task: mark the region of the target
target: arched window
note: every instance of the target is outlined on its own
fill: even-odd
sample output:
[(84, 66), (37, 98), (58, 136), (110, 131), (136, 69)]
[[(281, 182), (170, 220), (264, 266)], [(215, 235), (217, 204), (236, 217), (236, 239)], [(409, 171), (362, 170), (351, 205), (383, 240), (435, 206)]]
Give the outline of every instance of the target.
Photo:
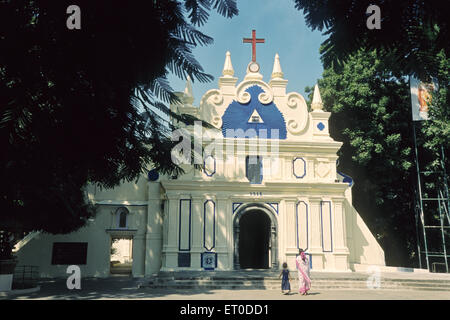
[(116, 213), (117, 223), (117, 227), (123, 229), (128, 227), (128, 216), (129, 212), (127, 208), (123, 207), (121, 207), (117, 209)]

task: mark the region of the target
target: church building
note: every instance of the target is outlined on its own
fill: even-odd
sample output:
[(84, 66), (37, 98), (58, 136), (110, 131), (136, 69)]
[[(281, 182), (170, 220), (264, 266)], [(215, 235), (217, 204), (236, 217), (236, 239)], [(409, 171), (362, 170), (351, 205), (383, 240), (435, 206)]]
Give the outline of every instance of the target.
[(129, 273), (136, 277), (152, 275), (160, 271), (265, 269), (278, 270), (285, 261), (291, 270), (295, 270), (295, 259), (301, 247), (309, 255), (312, 270), (346, 272), (362, 270), (370, 265), (385, 266), (384, 252), (352, 204), (351, 189), (353, 182), (351, 178), (337, 171), (337, 152), (343, 144), (330, 138), (328, 123), (330, 113), (324, 111), (317, 84), (309, 110), (303, 95), (296, 92), (286, 92), (287, 81), (282, 71), (279, 55), (275, 55), (272, 74), (268, 82), (264, 81), (255, 54), (247, 67), (245, 77), (240, 81), (235, 77), (230, 53), (226, 52), (222, 74), (218, 81), (218, 88), (207, 91), (202, 97), (198, 106), (193, 106), (192, 86), (189, 79), (183, 92), (178, 93), (182, 103), (172, 104), (170, 109), (179, 114), (189, 114), (211, 125), (208, 129), (198, 122), (193, 126), (182, 126), (174, 136), (187, 135), (194, 138), (197, 166), (190, 162), (190, 152), (182, 149), (190, 147), (180, 142), (169, 161), (178, 161), (185, 173), (176, 177), (163, 175), (151, 169), (136, 182), (125, 183), (111, 190), (100, 190), (93, 186), (88, 188), (89, 199), (98, 207), (98, 213), (86, 226), (76, 232), (64, 235), (52, 235), (36, 232), (28, 235), (15, 248), (20, 265), (38, 265), (41, 277), (66, 277), (68, 265), (80, 265), (82, 277), (106, 277), (116, 273)]

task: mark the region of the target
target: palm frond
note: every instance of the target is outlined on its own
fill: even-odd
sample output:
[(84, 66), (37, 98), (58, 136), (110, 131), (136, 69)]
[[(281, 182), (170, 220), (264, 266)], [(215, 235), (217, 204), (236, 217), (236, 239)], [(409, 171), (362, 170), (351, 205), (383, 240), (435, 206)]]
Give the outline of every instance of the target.
[(211, 5), (211, 4), (210, 0), (186, 0), (185, 3), (185, 7), (189, 14), (189, 17), (191, 21), (194, 25), (203, 26), (201, 25), (205, 24), (209, 17), (209, 12)]
[(192, 45), (208, 45), (213, 43), (214, 42), (213, 38), (208, 36), (196, 29), (191, 25), (183, 21), (183, 23), (178, 24), (177, 29), (173, 32), (173, 36), (180, 38)]
[(143, 90), (151, 90), (152, 93), (159, 99), (160, 99), (165, 102), (174, 102), (179, 101), (179, 100), (175, 94), (173, 93), (173, 89), (172, 89), (166, 76), (156, 78), (154, 81), (151, 82), (149, 86), (145, 86)]
[(221, 15), (228, 18), (232, 18), (233, 16), (238, 14), (237, 4), (235, 0), (216, 0), (213, 8)]
[(188, 74), (194, 82), (194, 77), (198, 79), (201, 82), (208, 82), (213, 80), (215, 78), (213, 76), (203, 72), (203, 69), (193, 55), (190, 47), (187, 43), (179, 39), (173, 38), (169, 40), (169, 48), (170, 52), (169, 56), (169, 60), (167, 64), (167, 68), (177, 76), (182, 79), (186, 79)]

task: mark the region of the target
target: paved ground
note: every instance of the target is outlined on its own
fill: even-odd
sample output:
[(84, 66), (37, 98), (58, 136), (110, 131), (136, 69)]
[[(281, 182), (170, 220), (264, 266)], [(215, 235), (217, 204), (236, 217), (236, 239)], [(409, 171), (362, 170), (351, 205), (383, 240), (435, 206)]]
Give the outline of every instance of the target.
[(49, 280), (41, 282), (41, 290), (35, 293), (6, 298), (7, 299), (112, 299), (143, 299), (166, 300), (278, 300), (378, 300), (418, 299), (450, 300), (450, 292), (436, 291), (384, 290), (325, 290), (315, 291), (313, 287), (308, 296), (302, 296), (298, 294), (284, 295), (277, 290), (184, 290), (178, 289), (174, 290), (162, 289), (136, 288), (139, 281), (128, 278), (116, 277), (105, 279), (88, 279), (82, 280), (80, 290), (69, 290), (66, 286), (65, 280)]

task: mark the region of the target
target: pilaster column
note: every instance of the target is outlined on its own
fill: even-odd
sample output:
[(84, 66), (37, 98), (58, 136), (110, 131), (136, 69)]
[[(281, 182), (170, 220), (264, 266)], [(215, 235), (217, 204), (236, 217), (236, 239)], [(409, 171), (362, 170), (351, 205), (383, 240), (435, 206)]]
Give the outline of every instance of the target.
[(341, 271), (345, 271), (349, 270), (349, 261), (348, 263), (349, 252), (346, 241), (346, 228), (345, 219), (344, 198), (332, 198), (334, 209), (334, 221), (333, 230), (334, 238), (333, 240), (335, 244), (334, 248), (335, 264), (335, 268)]
[(233, 219), (234, 217), (232, 213), (232, 200), (228, 199), (226, 203), (225, 212), (225, 226), (226, 240), (228, 256), (228, 268), (229, 270), (233, 270), (234, 249), (233, 234), (234, 236), (233, 225)]
[(149, 193), (147, 211), (147, 224), (145, 240), (146, 241), (145, 260), (145, 275), (150, 275), (159, 271), (161, 267), (161, 262), (163, 231), (163, 223), (162, 202), (160, 194), (160, 187), (159, 182), (149, 182), (148, 185)]
[(192, 228), (192, 237), (191, 260), (191, 267), (197, 269), (201, 269), (201, 257), (200, 255), (202, 251), (203, 231), (203, 213), (204, 197), (200, 196), (192, 196), (192, 222), (191, 220)]
[(311, 211), (310, 218), (311, 216), (311, 247), (308, 251), (312, 256), (312, 268), (318, 270), (322, 270), (324, 266), (323, 255), (322, 243), (321, 236), (322, 238), (321, 221), (320, 213), (321, 197), (310, 197), (309, 200)]
[(218, 254), (217, 259), (218, 259), (218, 263), (217, 267), (220, 269), (227, 269), (229, 265), (228, 263), (227, 232), (227, 221), (226, 216), (228, 200), (228, 197), (221, 195), (223, 196), (217, 196), (215, 204), (216, 211), (215, 232), (216, 239), (215, 246), (216, 246), (215, 250)]
[(179, 204), (180, 196), (175, 194), (171, 193), (167, 194), (168, 214), (166, 218), (167, 220), (167, 234), (163, 235), (168, 238), (167, 244), (163, 246), (163, 253), (165, 256), (165, 265), (162, 267), (171, 268), (178, 268), (178, 218)]
[(271, 225), (271, 266), (272, 270), (278, 270), (278, 266), (279, 267), (277, 258), (278, 256), (278, 248), (277, 233), (277, 229), (275, 225)]
[(296, 219), (295, 215), (296, 203), (296, 198), (290, 198), (285, 200), (284, 204), (285, 208), (284, 214), (285, 213), (284, 221), (285, 227), (285, 232), (284, 239), (285, 237), (286, 254), (297, 254), (298, 250), (296, 240)]

